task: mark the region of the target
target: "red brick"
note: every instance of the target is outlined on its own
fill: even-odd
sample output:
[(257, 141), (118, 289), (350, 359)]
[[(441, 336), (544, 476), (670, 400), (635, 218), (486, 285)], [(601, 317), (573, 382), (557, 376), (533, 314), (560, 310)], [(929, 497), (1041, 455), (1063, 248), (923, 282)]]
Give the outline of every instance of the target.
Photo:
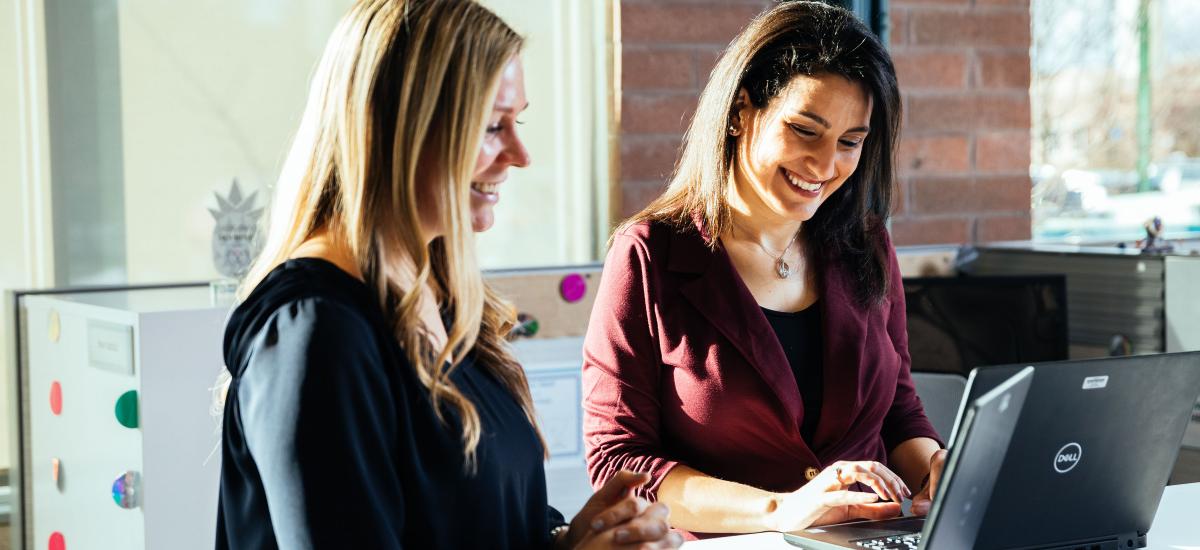
[(634, 133), (681, 135), (689, 123), (697, 102), (698, 94), (690, 93), (662, 94), (651, 95), (626, 93), (622, 99), (621, 130), (623, 134)]
[(966, 135), (943, 135), (941, 136), (903, 136), (900, 142), (898, 172), (903, 173), (923, 174), (932, 173), (961, 173), (968, 172), (970, 168), (970, 157), (969, 142)]
[(978, 238), (980, 242), (987, 242), (1011, 240), (1027, 240), (1031, 238), (1031, 216), (1027, 213), (981, 217), (978, 221)]
[(1030, 129), (1030, 109), (1028, 95), (1011, 94), (995, 95), (958, 94), (949, 95), (910, 94), (908, 98), (907, 124), (910, 129), (933, 130), (970, 130), (978, 128), (989, 129)]
[[(890, 0), (890, 40), (905, 100), (905, 132), (900, 143), (897, 190), (893, 196), (894, 232), (897, 244), (962, 243), (977, 237), (981, 240), (1029, 238), (1029, 147), (1029, 0)], [(621, 148), (621, 181), (617, 209), (623, 217), (638, 211), (665, 189), (683, 132), (695, 107), (696, 98), (727, 42), (762, 8), (771, 4), (765, 0), (622, 0), (625, 66)], [(679, 55), (691, 55), (690, 72), (678, 69)], [(662, 59), (637, 58), (652, 52), (671, 52)], [(690, 74), (690, 85), (682, 82)]]
[(986, 6), (1009, 7), (1023, 9), (1027, 11), (1030, 7), (1030, 0), (975, 0), (977, 6)]
[(696, 77), (695, 87), (697, 91), (701, 90), (708, 82), (712, 71), (715, 67), (724, 50), (724, 47), (713, 46), (708, 47), (700, 47), (695, 50), (695, 68), (694, 73)]
[(960, 244), (968, 242), (968, 235), (969, 219), (962, 217), (951, 217), (947, 218), (894, 218), (891, 228), (891, 234), (895, 245), (942, 244)]
[(947, 52), (907, 51), (900, 50), (893, 52), (899, 83), (903, 90), (934, 89), (962, 89), (966, 87), (966, 80), (968, 60), (965, 52)]
[(966, 6), (970, 5), (972, 0), (891, 0), (888, 7), (895, 6), (919, 6), (923, 5), (962, 6)]
[(666, 188), (667, 184), (666, 180), (654, 180), (652, 181), (624, 181), (621, 185), (621, 199), (620, 218), (625, 219), (638, 212), (661, 194)]
[(693, 88), (695, 79), (693, 73), (694, 68), (693, 53), (687, 50), (637, 47), (623, 48), (622, 57), (622, 85), (624, 90), (675, 89), (684, 89), (689, 90)]
[(896, 187), (892, 196), (891, 213), (894, 216), (901, 216), (907, 212), (908, 199), (907, 195), (911, 186), (911, 181), (903, 177), (897, 178)]
[(974, 211), (979, 213), (994, 212), (1009, 212), (1014, 213), (1027, 212), (1031, 209), (1032, 193), (1031, 178), (1026, 174), (1018, 176), (976, 176), (973, 193), (977, 200)]
[(1031, 137), (1028, 130), (1017, 130), (1013, 131), (980, 133), (976, 138), (976, 150), (975, 161), (976, 169), (981, 172), (1003, 172), (1028, 174), (1031, 161)]
[(979, 65), (979, 80), (981, 87), (989, 89), (1013, 88), (1020, 89), (1028, 89), (1030, 85), (1031, 70), (1029, 53), (1025, 51), (1020, 52), (977, 52), (977, 58)]
[(917, 178), (912, 181), (910, 192), (910, 212), (918, 214), (934, 214), (973, 213), (978, 210), (978, 199), (975, 195), (973, 182), (970, 177), (959, 177), (949, 178), (945, 177), (931, 178)]
[(1030, 17), (1028, 11), (1002, 11), (968, 12), (933, 10), (915, 10), (910, 14), (912, 43), (918, 45), (945, 46), (985, 46), (1022, 48), (1028, 48), (1031, 42)]
[(1028, 211), (1030, 207), (1031, 190), (1028, 177), (1009, 176), (973, 179), (969, 178), (919, 178), (914, 180), (912, 185), (910, 212), (922, 214), (964, 214), (994, 212), (1013, 212)]
[(762, 10), (759, 4), (702, 4), (624, 3), (621, 8), (622, 40), (623, 44), (656, 43), (703, 43), (726, 44)]
[(672, 172), (678, 155), (678, 150), (681, 144), (680, 139), (673, 137), (645, 137), (634, 135), (628, 135), (622, 138), (620, 146), (621, 152), (621, 181), (646, 180), (666, 181)]
[(901, 46), (908, 43), (908, 29), (907, 25), (908, 17), (908, 10), (899, 8), (891, 7), (889, 10), (889, 27), (888, 31), (889, 45), (892, 47)]

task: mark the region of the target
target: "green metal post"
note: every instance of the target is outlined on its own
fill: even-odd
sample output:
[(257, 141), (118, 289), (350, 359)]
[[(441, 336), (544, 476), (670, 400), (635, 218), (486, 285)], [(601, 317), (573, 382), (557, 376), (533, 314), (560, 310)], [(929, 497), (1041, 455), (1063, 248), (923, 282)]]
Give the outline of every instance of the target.
[(1137, 105), (1137, 158), (1138, 192), (1150, 191), (1149, 168), (1152, 135), (1151, 116), (1150, 53), (1150, 37), (1149, 12), (1151, 0), (1140, 0), (1137, 15), (1137, 32), (1139, 47), (1139, 63)]

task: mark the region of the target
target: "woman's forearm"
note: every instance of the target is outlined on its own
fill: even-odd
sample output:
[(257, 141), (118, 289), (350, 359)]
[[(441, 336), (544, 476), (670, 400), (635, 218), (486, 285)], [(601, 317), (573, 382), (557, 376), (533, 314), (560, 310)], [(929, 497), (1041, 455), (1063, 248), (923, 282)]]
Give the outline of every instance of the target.
[(746, 533), (774, 530), (774, 512), (778, 509), (782, 499), (781, 495), (734, 482), (718, 479), (683, 465), (678, 465), (669, 471), (661, 483), (657, 492), (658, 500), (667, 504), (671, 510), (670, 522), (673, 527), (690, 531), (713, 533)]
[(889, 456), (890, 465), (895, 473), (900, 475), (911, 491), (915, 493), (921, 489), (922, 481), (929, 472), (931, 456), (942, 447), (935, 440), (924, 437), (917, 437), (905, 441), (892, 450)]

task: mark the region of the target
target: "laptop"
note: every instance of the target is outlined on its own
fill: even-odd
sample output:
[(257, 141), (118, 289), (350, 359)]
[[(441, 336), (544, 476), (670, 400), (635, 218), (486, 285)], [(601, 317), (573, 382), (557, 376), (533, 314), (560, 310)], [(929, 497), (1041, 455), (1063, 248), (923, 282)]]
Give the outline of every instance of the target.
[[(1193, 404), (1200, 393), (1200, 352), (1190, 352), (1037, 364), (1036, 374), (999, 470), (999, 481), (993, 488), (973, 547), (980, 550), (1019, 549), (1133, 548), (1143, 546), (1179, 450)], [(963, 421), (963, 408), (1025, 368), (1022, 364), (974, 369), (971, 374), (955, 428), (957, 434)]]
[(792, 545), (811, 550), (827, 550), (847, 548), (887, 549), (902, 548), (929, 550), (961, 550), (974, 547), (978, 530), (1007, 448), (1012, 437), (1034, 376), (1034, 367), (1025, 367), (972, 401), (960, 411), (942, 481), (939, 485), (928, 519), (904, 517), (880, 521), (865, 521), (810, 528), (793, 533), (785, 533), (784, 538)]
[[(1037, 364), (1036, 378), (1027, 399), (997, 483), (987, 507), (990, 511), (980, 526), (978, 550), (1012, 548), (1145, 547), (1147, 534), (1172, 471), (1200, 388), (1200, 351)], [(1020, 364), (973, 370), (963, 401), (976, 398), (1024, 367)]]

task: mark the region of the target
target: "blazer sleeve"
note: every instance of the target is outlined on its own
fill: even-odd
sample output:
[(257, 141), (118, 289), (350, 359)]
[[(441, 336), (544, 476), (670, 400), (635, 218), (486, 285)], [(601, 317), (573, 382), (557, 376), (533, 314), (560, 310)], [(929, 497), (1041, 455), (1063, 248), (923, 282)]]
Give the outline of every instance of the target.
[(588, 470), (593, 486), (598, 488), (621, 469), (650, 473), (652, 479), (634, 493), (653, 502), (662, 480), (677, 463), (669, 457), (662, 444), (660, 429), (662, 371), (656, 326), (653, 289), (649, 285), (648, 271), (650, 260), (644, 241), (630, 235), (618, 234), (607, 256), (585, 339), (583, 360), (584, 434)]
[(884, 419), (881, 432), (888, 453), (904, 442), (919, 437), (926, 437), (935, 440), (944, 448), (944, 442), (927, 418), (920, 399), (915, 389), (911, 374), (911, 359), (908, 349), (905, 297), (902, 278), (895, 251), (886, 233), (883, 231), (883, 244), (887, 250), (889, 258), (888, 274), (889, 278), (887, 309), (887, 330), (896, 352), (900, 356), (901, 366), (898, 373), (895, 398)]
[(393, 392), (369, 324), (358, 314), (339, 304), (312, 298), (292, 302), (279, 309), (258, 336), (246, 368), (236, 389), (240, 407), (240, 421), (247, 445), (261, 477), (274, 532), (282, 549), (355, 547), (401, 549), (405, 500), (396, 464), (394, 442), (398, 441), (397, 400), (404, 397)]

